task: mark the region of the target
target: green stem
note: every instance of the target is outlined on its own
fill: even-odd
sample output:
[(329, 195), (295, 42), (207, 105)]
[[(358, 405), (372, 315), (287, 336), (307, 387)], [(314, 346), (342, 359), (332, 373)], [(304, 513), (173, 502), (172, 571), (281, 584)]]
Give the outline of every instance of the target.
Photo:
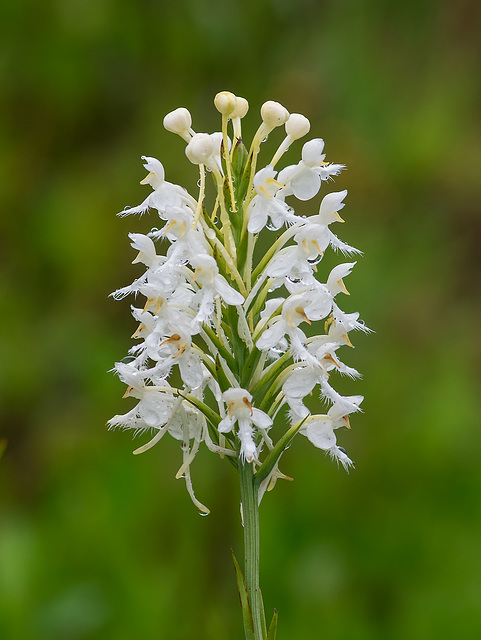
[(244, 529), (245, 578), (246, 587), (252, 615), (255, 640), (263, 640), (262, 627), (263, 608), (259, 584), (259, 523), (258, 490), (254, 483), (253, 464), (239, 461), (238, 467), (240, 482), (242, 509)]

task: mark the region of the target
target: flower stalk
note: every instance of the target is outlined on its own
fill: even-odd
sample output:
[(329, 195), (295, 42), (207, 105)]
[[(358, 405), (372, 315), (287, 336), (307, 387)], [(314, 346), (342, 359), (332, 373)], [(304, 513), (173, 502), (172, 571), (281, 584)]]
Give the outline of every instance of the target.
[(259, 582), (259, 565), (260, 553), (258, 492), (255, 481), (252, 465), (241, 461), (238, 467), (240, 486), (242, 519), (243, 521), (245, 570), (244, 574), (247, 593), (253, 624), (255, 640), (264, 640), (262, 633), (262, 622), (264, 614)]
[[(220, 92), (213, 101), (221, 116), (221, 131), (211, 134), (194, 132), (190, 112), (182, 107), (165, 116), (164, 128), (181, 136), (188, 160), (199, 167), (199, 191), (197, 200), (180, 186), (167, 182), (163, 165), (154, 157), (142, 157), (149, 175), (141, 182), (153, 190), (139, 206), (124, 209), (119, 215), (143, 214), (150, 209), (156, 210), (163, 225), (146, 234), (130, 233), (131, 247), (138, 252), (133, 262), (143, 264), (146, 269), (133, 283), (114, 292), (113, 298), (144, 298), (139, 306), (132, 305), (132, 315), (138, 324), (128, 356), (116, 363), (114, 370), (127, 388), (124, 396), (138, 401), (126, 414), (114, 416), (107, 424), (139, 433), (154, 432), (149, 441), (135, 450), (135, 454), (147, 452), (168, 433), (181, 444), (182, 462), (176, 477), (184, 477), (189, 495), (202, 516), (210, 511), (195, 495), (191, 467), (201, 446), (232, 463), (239, 475), (245, 558), (243, 573), (234, 557), (246, 640), (276, 640), (277, 612), (267, 630), (259, 582), (259, 505), (266, 491), (272, 490), (278, 479), (290, 479), (278, 469), (282, 455), (299, 432), (348, 470), (354, 463), (337, 443), (336, 430), (350, 429), (349, 414), (360, 411), (362, 396), (341, 396), (331, 384), (331, 374), (359, 377), (358, 371), (342, 363), (337, 352), (344, 346), (353, 346), (348, 334), (353, 330), (369, 331), (356, 313), (346, 313), (338, 307), (337, 295), (348, 293), (343, 281), (357, 263), (341, 263), (320, 279), (320, 264), (328, 247), (349, 256), (361, 252), (338, 239), (329, 226), (342, 221), (338, 213), (343, 207), (347, 191), (327, 193), (311, 216), (297, 216), (291, 203), (296, 200), (307, 201), (317, 196), (323, 184), (338, 175), (345, 166), (325, 162), (324, 141), (318, 137), (303, 144), (299, 163), (276, 170), (287, 148), (309, 132), (310, 123), (302, 114), (291, 114), (281, 105), (270, 100), (261, 106), (261, 122), (248, 152), (241, 138), (241, 119), (247, 114), (248, 102), (230, 92)], [(286, 134), (269, 164), (257, 170), (263, 140), (283, 125)], [(312, 392), (316, 388), (329, 407), (326, 413), (317, 414)], [(264, 249), (256, 264), (256, 241), (262, 240)], [(166, 253), (157, 253), (161, 239), (168, 242)]]

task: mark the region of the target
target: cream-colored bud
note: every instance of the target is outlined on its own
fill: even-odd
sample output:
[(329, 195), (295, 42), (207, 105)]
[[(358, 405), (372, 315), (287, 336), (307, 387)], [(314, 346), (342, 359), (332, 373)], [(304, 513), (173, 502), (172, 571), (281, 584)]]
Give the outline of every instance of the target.
[(205, 133), (197, 133), (192, 138), (188, 144), (185, 151), (186, 155), (191, 162), (195, 164), (208, 164), (211, 159), (213, 154), (215, 151), (215, 142), (209, 134)]
[(248, 101), (244, 98), (237, 96), (236, 99), (236, 106), (235, 110), (231, 113), (231, 118), (243, 118), (247, 114), (249, 107)]
[(192, 125), (192, 118), (190, 112), (185, 108), (181, 107), (169, 113), (164, 117), (163, 124), (166, 130), (182, 136), (189, 131)]
[(261, 116), (264, 123), (271, 130), (286, 123), (290, 115), (286, 108), (277, 102), (273, 101), (266, 101), (261, 108)]
[(291, 114), (289, 118), (285, 124), (285, 129), (287, 134), (290, 138), (294, 140), (298, 139), (302, 137), (308, 133), (310, 129), (310, 123), (308, 119), (304, 116), (300, 114), (295, 113)]
[(231, 117), (236, 108), (237, 102), (236, 96), (232, 93), (228, 91), (224, 91), (217, 94), (214, 99), (214, 103), (217, 110), (224, 116)]

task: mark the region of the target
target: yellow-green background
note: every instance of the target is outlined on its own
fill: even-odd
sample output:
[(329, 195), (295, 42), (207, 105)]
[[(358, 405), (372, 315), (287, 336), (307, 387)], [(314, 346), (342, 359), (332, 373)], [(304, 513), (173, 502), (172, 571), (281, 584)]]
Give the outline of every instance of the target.
[[(210, 1), (84, 0), (7, 0), (0, 8), (1, 379), (2, 433), (8, 444), (0, 464), (0, 637), (9, 640), (241, 639), (242, 629), (229, 546), (241, 555), (238, 491), (232, 467), (203, 450), (192, 469), (197, 493), (213, 512), (201, 519), (174, 474), (181, 462), (178, 443), (169, 438), (143, 456), (134, 457), (130, 434), (106, 432), (105, 420), (126, 408), (122, 386), (107, 370), (126, 353), (135, 324), (129, 315), (129, 301), (115, 302), (106, 295), (138, 274), (126, 233), (156, 226), (155, 217), (117, 219), (114, 213), (145, 198), (140, 154), (154, 155), (164, 162), (169, 180), (195, 188), (195, 169), (185, 160), (182, 141), (161, 128), (164, 114), (181, 105), (192, 110), (195, 130), (212, 131), (220, 126), (211, 100), (217, 91), (229, 89), (251, 101), (245, 129), (253, 133), (262, 101), (273, 99), (311, 119), (313, 136), (325, 138), (329, 160), (348, 164), (335, 189), (349, 188), (342, 238), (365, 251), (347, 282), (352, 295), (341, 300), (346, 311), (359, 310), (375, 335), (354, 335), (356, 349), (343, 355), (365, 375), (361, 382), (343, 381), (342, 392), (365, 394), (364, 413), (353, 418), (353, 429), (339, 437), (358, 466), (348, 476), (300, 436), (285, 456), (282, 467), (296, 482), (279, 484), (262, 504), (262, 581), (267, 611), (279, 608), (279, 640), (314, 638), (334, 640), (474, 640), (481, 637), (481, 496), (479, 406), (480, 165), (480, 4), (476, 0), (444, 1), (332, 0)], [(300, 144), (291, 149), (290, 161), (296, 162)]]

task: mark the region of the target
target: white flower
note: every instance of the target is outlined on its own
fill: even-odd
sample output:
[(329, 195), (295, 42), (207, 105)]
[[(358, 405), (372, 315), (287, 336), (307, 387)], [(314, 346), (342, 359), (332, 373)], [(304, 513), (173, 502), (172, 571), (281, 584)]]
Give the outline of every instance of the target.
[(135, 349), (136, 353), (145, 351), (147, 357), (155, 357), (160, 342), (166, 334), (173, 333), (180, 328), (183, 332), (192, 333), (193, 328), (192, 317), (190, 310), (194, 303), (194, 292), (185, 284), (181, 284), (172, 293), (169, 286), (163, 287), (163, 282), (150, 281), (139, 287), (139, 292), (148, 298), (143, 309), (132, 308), (132, 312), (135, 318), (141, 323), (134, 335), (137, 338), (144, 338), (144, 343)]
[(252, 424), (256, 426), (261, 430), (268, 430), (272, 424), (272, 421), (266, 413), (252, 406), (252, 395), (244, 389), (240, 388), (231, 388), (223, 393), (223, 399), (228, 407), (228, 414), (219, 424), (219, 432), (223, 433), (230, 432), (236, 423), (238, 424), (238, 434), (241, 444), (241, 456), (245, 461), (250, 462), (257, 458), (257, 448), (253, 438), (254, 433)]
[(191, 210), (185, 207), (181, 207), (168, 206), (165, 212), (166, 226), (157, 234), (165, 236), (172, 244), (167, 251), (167, 258), (174, 264), (178, 265), (186, 260), (192, 255), (207, 253), (208, 246), (203, 233), (199, 226), (192, 228), (192, 222), (193, 218)]
[(343, 449), (337, 446), (334, 430), (343, 427), (350, 429), (349, 418), (349, 414), (360, 410), (359, 405), (362, 401), (362, 396), (353, 396), (349, 398), (342, 398), (331, 407), (326, 415), (318, 415), (309, 417), (301, 428), (300, 432), (304, 434), (315, 446), (329, 452), (331, 456), (343, 465), (346, 470), (355, 465)]
[(289, 416), (292, 423), (298, 422), (310, 415), (310, 411), (304, 404), (300, 398), (293, 397), (286, 394), (286, 400), (289, 406)]
[(287, 167), (279, 173), (279, 181), (284, 183), (287, 195), (292, 194), (300, 200), (309, 200), (317, 194), (321, 186), (321, 177), (316, 169), (324, 160), (325, 156), (322, 152), (324, 147), (324, 141), (321, 139), (314, 139), (304, 144), (302, 151), (302, 159), (299, 164)]
[(151, 238), (143, 234), (129, 233), (129, 237), (131, 240), (131, 246), (139, 252), (132, 262), (134, 264), (139, 262), (151, 268), (155, 267), (165, 261), (165, 257), (157, 255), (155, 245)]
[(329, 293), (321, 290), (308, 290), (301, 293), (289, 296), (283, 305), (281, 317), (274, 318), (271, 326), (264, 331), (258, 340), (256, 345), (259, 350), (267, 350), (275, 347), (286, 334), (289, 336), (292, 348), (298, 357), (309, 356), (303, 345), (306, 338), (305, 334), (297, 326), (304, 321), (310, 324), (315, 320), (319, 320), (328, 315), (332, 306), (332, 301)]
[(357, 254), (361, 254), (361, 251), (342, 241), (327, 227), (334, 222), (345, 222), (339, 215), (338, 211), (342, 209), (345, 205), (343, 201), (347, 194), (347, 190), (327, 194), (323, 199), (320, 206), (319, 214), (308, 219), (310, 224), (319, 224), (324, 229), (330, 245), (336, 250), (340, 250), (344, 255)]
[(277, 278), (284, 277), (299, 279), (303, 281), (306, 276), (311, 276), (315, 265), (321, 260), (325, 250), (329, 243), (329, 237), (326, 231), (327, 227), (315, 224), (307, 224), (301, 226), (299, 230), (294, 237), (296, 245), (287, 247), (279, 251), (274, 257), (266, 268), (266, 272), (269, 277)]
[(192, 118), (190, 112), (185, 108), (181, 107), (169, 113), (164, 117), (163, 124), (166, 130), (178, 134), (188, 143), (195, 132), (192, 129)]
[(364, 323), (359, 321), (359, 313), (357, 312), (347, 314), (341, 311), (341, 309), (333, 302), (333, 317), (335, 321), (339, 324), (343, 326), (346, 332), (353, 330), (358, 330), (362, 331), (369, 334), (372, 330), (365, 325)]
[(341, 447), (337, 446), (336, 437), (334, 433), (336, 426), (335, 422), (327, 415), (325, 416), (313, 416), (307, 419), (300, 432), (307, 437), (314, 446), (328, 452), (332, 458), (341, 463), (346, 470), (355, 465), (352, 461)]
[(109, 422), (110, 426), (120, 426), (137, 429), (154, 428), (158, 429), (167, 424), (172, 415), (174, 400), (171, 395), (145, 384), (145, 380), (148, 375), (147, 371), (143, 372), (137, 371), (133, 364), (116, 363), (115, 369), (122, 381), (129, 385), (123, 397), (133, 397), (138, 399), (139, 403), (129, 412), (122, 416), (116, 416)]
[(343, 222), (345, 221), (340, 217), (338, 213), (345, 205), (343, 201), (347, 195), (347, 189), (339, 192), (332, 192), (328, 194), (322, 199), (318, 216), (318, 222), (321, 224), (328, 225), (336, 221)]
[(275, 180), (276, 172), (272, 166), (270, 165), (262, 169), (255, 175), (253, 183), (256, 190), (256, 194), (251, 201), (247, 211), (248, 221), (248, 229), (249, 233), (258, 233), (266, 226), (269, 216), (271, 220), (270, 228), (274, 229), (278, 229), (287, 222), (293, 223), (298, 220), (293, 211), (282, 199), (276, 198), (276, 194), (282, 189), (284, 185)]
[(165, 213), (165, 209), (167, 205), (180, 206), (185, 205), (195, 209), (195, 200), (183, 189), (179, 186), (166, 181), (164, 168), (160, 161), (152, 157), (141, 156), (145, 162), (144, 166), (149, 172), (147, 176), (141, 182), (141, 184), (149, 184), (154, 190), (138, 207), (127, 207), (117, 215), (122, 216), (137, 214), (143, 214), (150, 208), (154, 208), (158, 210), (160, 217)]
[(333, 357), (333, 352), (337, 346), (335, 343), (327, 343), (321, 347), (309, 361), (303, 364), (303, 366), (292, 371), (283, 386), (283, 391), (286, 396), (292, 398), (302, 398), (311, 393), (316, 384), (329, 378), (328, 370), (333, 366), (337, 366), (336, 362)]
[(344, 283), (343, 278), (350, 274), (356, 262), (351, 263), (343, 263), (338, 265), (332, 269), (329, 275), (326, 285), (328, 289), (333, 297), (341, 292), (349, 295)]
[(178, 261), (170, 260), (163, 256), (155, 255), (155, 246), (151, 238), (142, 234), (130, 234), (132, 241), (132, 247), (136, 248), (139, 252), (133, 263), (141, 262), (148, 266), (147, 270), (141, 277), (136, 279), (131, 285), (119, 289), (112, 294), (115, 299), (121, 299), (132, 293), (136, 294), (140, 291), (144, 291), (146, 286), (152, 285), (160, 288), (159, 296), (163, 297), (167, 297), (173, 293), (182, 283), (185, 277), (180, 266)]
[[(157, 364), (155, 368), (158, 374), (163, 377), (167, 377), (173, 365), (178, 364), (181, 377), (185, 385), (194, 389), (198, 387), (203, 383), (204, 375), (201, 361), (199, 356), (193, 351), (191, 335), (184, 330), (178, 328), (176, 333), (161, 342), (157, 351)], [(163, 356), (166, 351), (169, 357)]]
[(239, 305), (244, 302), (244, 298), (241, 294), (228, 284), (226, 280), (219, 272), (215, 259), (207, 254), (190, 255), (189, 261), (194, 269), (194, 273), (192, 278), (192, 282), (196, 282), (202, 285), (200, 308), (196, 320), (204, 323), (212, 312), (212, 307), (215, 296), (219, 295), (227, 305)]
[(164, 217), (166, 224), (161, 233), (172, 241), (174, 241), (182, 237), (190, 227), (193, 217), (193, 211), (185, 207), (167, 206), (165, 210)]

